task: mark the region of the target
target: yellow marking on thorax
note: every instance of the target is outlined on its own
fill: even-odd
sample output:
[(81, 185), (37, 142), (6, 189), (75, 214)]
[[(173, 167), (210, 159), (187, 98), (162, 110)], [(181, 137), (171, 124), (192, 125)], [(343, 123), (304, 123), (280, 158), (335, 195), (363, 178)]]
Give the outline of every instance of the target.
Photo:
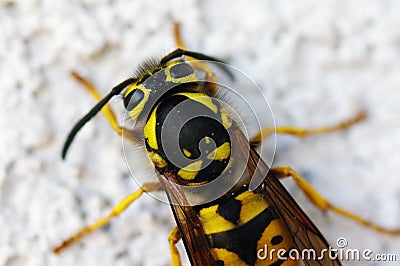
[(178, 93), (175, 95), (181, 95), (185, 96), (190, 99), (198, 102), (202, 104), (208, 108), (213, 112), (216, 113), (218, 112), (218, 108), (213, 102), (211, 97), (203, 93), (195, 92), (181, 92), (183, 93)]
[(237, 196), (236, 199), (242, 203), (239, 221), (237, 225), (227, 220), (221, 216), (217, 213), (218, 205), (214, 205), (200, 210), (200, 215), (205, 233), (210, 234), (217, 233), (233, 229), (241, 226), (245, 224), (251, 220), (263, 211), (269, 206), (262, 196), (256, 194), (250, 191), (245, 191)]
[(191, 154), (191, 152), (186, 149), (183, 149), (183, 152), (186, 157), (190, 158)]
[(208, 154), (207, 158), (211, 160), (216, 160), (220, 161), (228, 159), (230, 154), (230, 143), (226, 142), (220, 146), (218, 147), (209, 154)]
[(221, 118), (223, 125), (226, 129), (229, 129), (232, 125), (232, 120), (228, 113), (224, 112), (221, 112)]
[(167, 166), (167, 162), (158, 154), (153, 152), (151, 152), (150, 151), (149, 156), (154, 165), (159, 168), (163, 168)]
[(157, 120), (156, 115), (156, 111), (158, 107), (158, 105), (157, 105), (152, 112), (144, 128), (144, 137), (146, 138), (149, 145), (152, 149), (157, 150), (158, 150), (158, 145), (156, 135), (156, 126)]
[(198, 160), (198, 161), (192, 163), (186, 166), (178, 171), (178, 175), (182, 178), (186, 180), (194, 180), (200, 170), (203, 162), (202, 160)]

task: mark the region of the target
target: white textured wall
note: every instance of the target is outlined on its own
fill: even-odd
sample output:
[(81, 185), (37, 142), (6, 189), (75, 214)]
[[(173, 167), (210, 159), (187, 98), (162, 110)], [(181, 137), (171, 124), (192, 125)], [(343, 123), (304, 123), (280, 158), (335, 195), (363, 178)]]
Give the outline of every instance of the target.
[[(316, 126), (330, 124), (351, 116), (364, 107), (369, 113), (368, 120), (348, 131), (300, 140), (289, 137), (279, 137), (276, 165), (291, 165), (301, 173), (331, 201), (383, 225), (400, 227), (400, 27), (400, 2), (387, 0), (343, 1), (167, 1), (22, 1), (2, 0), (0, 4), (0, 182), (0, 265), (169, 265), (167, 236), (174, 223), (168, 206), (145, 196), (105, 230), (100, 230), (58, 256), (50, 254), (50, 248), (79, 228), (105, 214), (122, 197), (137, 188), (128, 175), (121, 149), (120, 139), (100, 116), (87, 125), (73, 144), (67, 162), (60, 161), (60, 151), (66, 135), (74, 123), (93, 106), (94, 102), (84, 90), (70, 78), (69, 71), (74, 69), (93, 80), (103, 94), (131, 73), (138, 62), (151, 56), (159, 56), (173, 49), (172, 19), (179, 20), (183, 25), (183, 36), (190, 49), (224, 58), (249, 75), (262, 87), (271, 104), (278, 125)], [(346, 237), (350, 248), (369, 248), (375, 252), (396, 253), (400, 261), (400, 239), (379, 234), (332, 214), (322, 216), (288, 181), (288, 185), (296, 198), (334, 246), (337, 237)], [(112, 100), (113, 105), (121, 112), (120, 100)], [(366, 265), (365, 261), (345, 264)]]

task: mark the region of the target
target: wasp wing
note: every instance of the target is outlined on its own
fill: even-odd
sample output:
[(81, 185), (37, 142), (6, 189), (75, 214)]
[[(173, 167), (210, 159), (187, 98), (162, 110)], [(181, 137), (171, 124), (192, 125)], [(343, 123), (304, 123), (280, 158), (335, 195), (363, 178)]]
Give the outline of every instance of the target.
[[(319, 230), (302, 210), (292, 197), (262, 159), (253, 147), (249, 149), (247, 168), (251, 177), (262, 181), (255, 191), (265, 196), (267, 200), (273, 204), (285, 224), (297, 251), (301, 254), (309, 254), (305, 251), (315, 252), (317, 259), (308, 259), (308, 257), (303, 258), (303, 262), (307, 265), (341, 265), (340, 261), (334, 257), (330, 257), (328, 252), (331, 251), (330, 246)], [(234, 140), (243, 145), (249, 145), (247, 140), (242, 133), (233, 134), (238, 139)]]
[(163, 175), (159, 175), (159, 179), (167, 194), (170, 204), (173, 213), (186, 250), (187, 254), (192, 265), (197, 266), (217, 265), (217, 263), (214, 259), (211, 253), (211, 247), (202, 227), (197, 214), (193, 207), (188, 202), (184, 194), (180, 188), (175, 182), (175, 178), (173, 174), (165, 173)]

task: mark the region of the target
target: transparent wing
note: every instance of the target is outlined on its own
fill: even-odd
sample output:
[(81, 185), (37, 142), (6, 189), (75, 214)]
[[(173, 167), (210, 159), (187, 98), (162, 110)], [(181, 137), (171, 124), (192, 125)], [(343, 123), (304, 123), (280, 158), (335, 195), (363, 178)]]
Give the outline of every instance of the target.
[(193, 207), (189, 205), (184, 195), (184, 194), (174, 182), (174, 176), (167, 173), (159, 177), (160, 181), (166, 191), (170, 204), (172, 210), (184, 243), (187, 254), (192, 265), (205, 265), (217, 265), (211, 253), (210, 245), (202, 227), (197, 214)]

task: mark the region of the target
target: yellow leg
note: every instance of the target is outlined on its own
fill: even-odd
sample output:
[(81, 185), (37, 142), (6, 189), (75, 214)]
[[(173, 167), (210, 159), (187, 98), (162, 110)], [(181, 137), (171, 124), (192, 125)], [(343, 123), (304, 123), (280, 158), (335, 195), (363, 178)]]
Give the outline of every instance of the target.
[[(134, 136), (134, 132), (128, 129), (119, 126), (116, 116), (108, 103), (101, 110), (103, 114), (107, 120), (114, 131), (116, 131), (119, 135), (123, 135), (133, 142), (136, 142), (136, 138)], [(71, 76), (78, 82), (94, 97), (96, 101), (101, 101), (102, 97), (94, 85), (89, 81), (76, 72), (75, 71), (71, 71)]]
[(173, 25), (174, 29), (174, 35), (175, 43), (177, 47), (182, 49), (187, 50), (187, 48), (183, 43), (181, 36), (180, 25), (180, 23), (176, 21), (175, 20)]
[(53, 252), (58, 254), (73, 243), (80, 239), (86, 235), (101, 227), (107, 223), (113, 218), (117, 216), (122, 213), (125, 209), (137, 199), (145, 192), (157, 191), (161, 188), (159, 183), (145, 183), (143, 186), (133, 193), (129, 195), (119, 202), (118, 205), (113, 208), (108, 215), (100, 219), (94, 223), (84, 228), (69, 238), (65, 240), (59, 245), (57, 247), (53, 248)]
[(174, 227), (171, 231), (168, 238), (170, 249), (171, 256), (172, 262), (172, 266), (180, 266), (181, 264), (179, 252), (176, 246), (177, 242), (181, 239), (181, 236), (179, 231), (177, 227)]
[(365, 120), (366, 116), (366, 112), (362, 111), (355, 116), (347, 120), (341, 122), (332, 126), (329, 126), (311, 129), (306, 129), (294, 127), (284, 127), (270, 128), (268, 127), (263, 129), (254, 137), (250, 141), (253, 146), (258, 146), (261, 142), (265, 140), (272, 134), (276, 132), (278, 134), (286, 134), (293, 135), (299, 137), (306, 137), (311, 135), (315, 135), (328, 133), (332, 132), (346, 129), (350, 127), (355, 124)]
[[(95, 101), (99, 101), (103, 98), (102, 97), (96, 88), (91, 82), (84, 78), (76, 72), (72, 70), (71, 75), (71, 76), (86, 88), (91, 95), (97, 100)], [(120, 135), (121, 135), (123, 130), (122, 129), (118, 124), (116, 117), (114, 113), (110, 107), (108, 103), (107, 105), (106, 104), (102, 109), (102, 111), (107, 120), (113, 129)]]
[[(207, 73), (207, 75), (206, 79), (209, 83), (208, 89), (210, 94), (213, 95), (215, 94), (217, 89), (216, 86), (216, 78), (213, 71), (210, 69), (208, 65), (203, 62), (198, 60), (191, 57), (187, 57), (187, 60), (192, 61), (193, 61), (192, 64), (197, 68)], [(181, 35), (181, 30), (180, 23), (176, 21), (175, 20), (173, 26), (175, 44), (176, 44), (177, 48), (180, 48), (184, 50), (188, 50), (184, 43), (183, 42)]]
[(319, 194), (317, 190), (312, 187), (309, 183), (296, 172), (288, 166), (282, 166), (271, 169), (272, 173), (276, 175), (279, 178), (291, 177), (302, 191), (313, 204), (318, 208), (324, 211), (332, 211), (336, 213), (346, 217), (367, 227), (379, 232), (394, 235), (400, 234), (400, 229), (390, 229), (382, 227), (364, 219), (350, 212), (335, 206), (326, 200), (323, 196)]

